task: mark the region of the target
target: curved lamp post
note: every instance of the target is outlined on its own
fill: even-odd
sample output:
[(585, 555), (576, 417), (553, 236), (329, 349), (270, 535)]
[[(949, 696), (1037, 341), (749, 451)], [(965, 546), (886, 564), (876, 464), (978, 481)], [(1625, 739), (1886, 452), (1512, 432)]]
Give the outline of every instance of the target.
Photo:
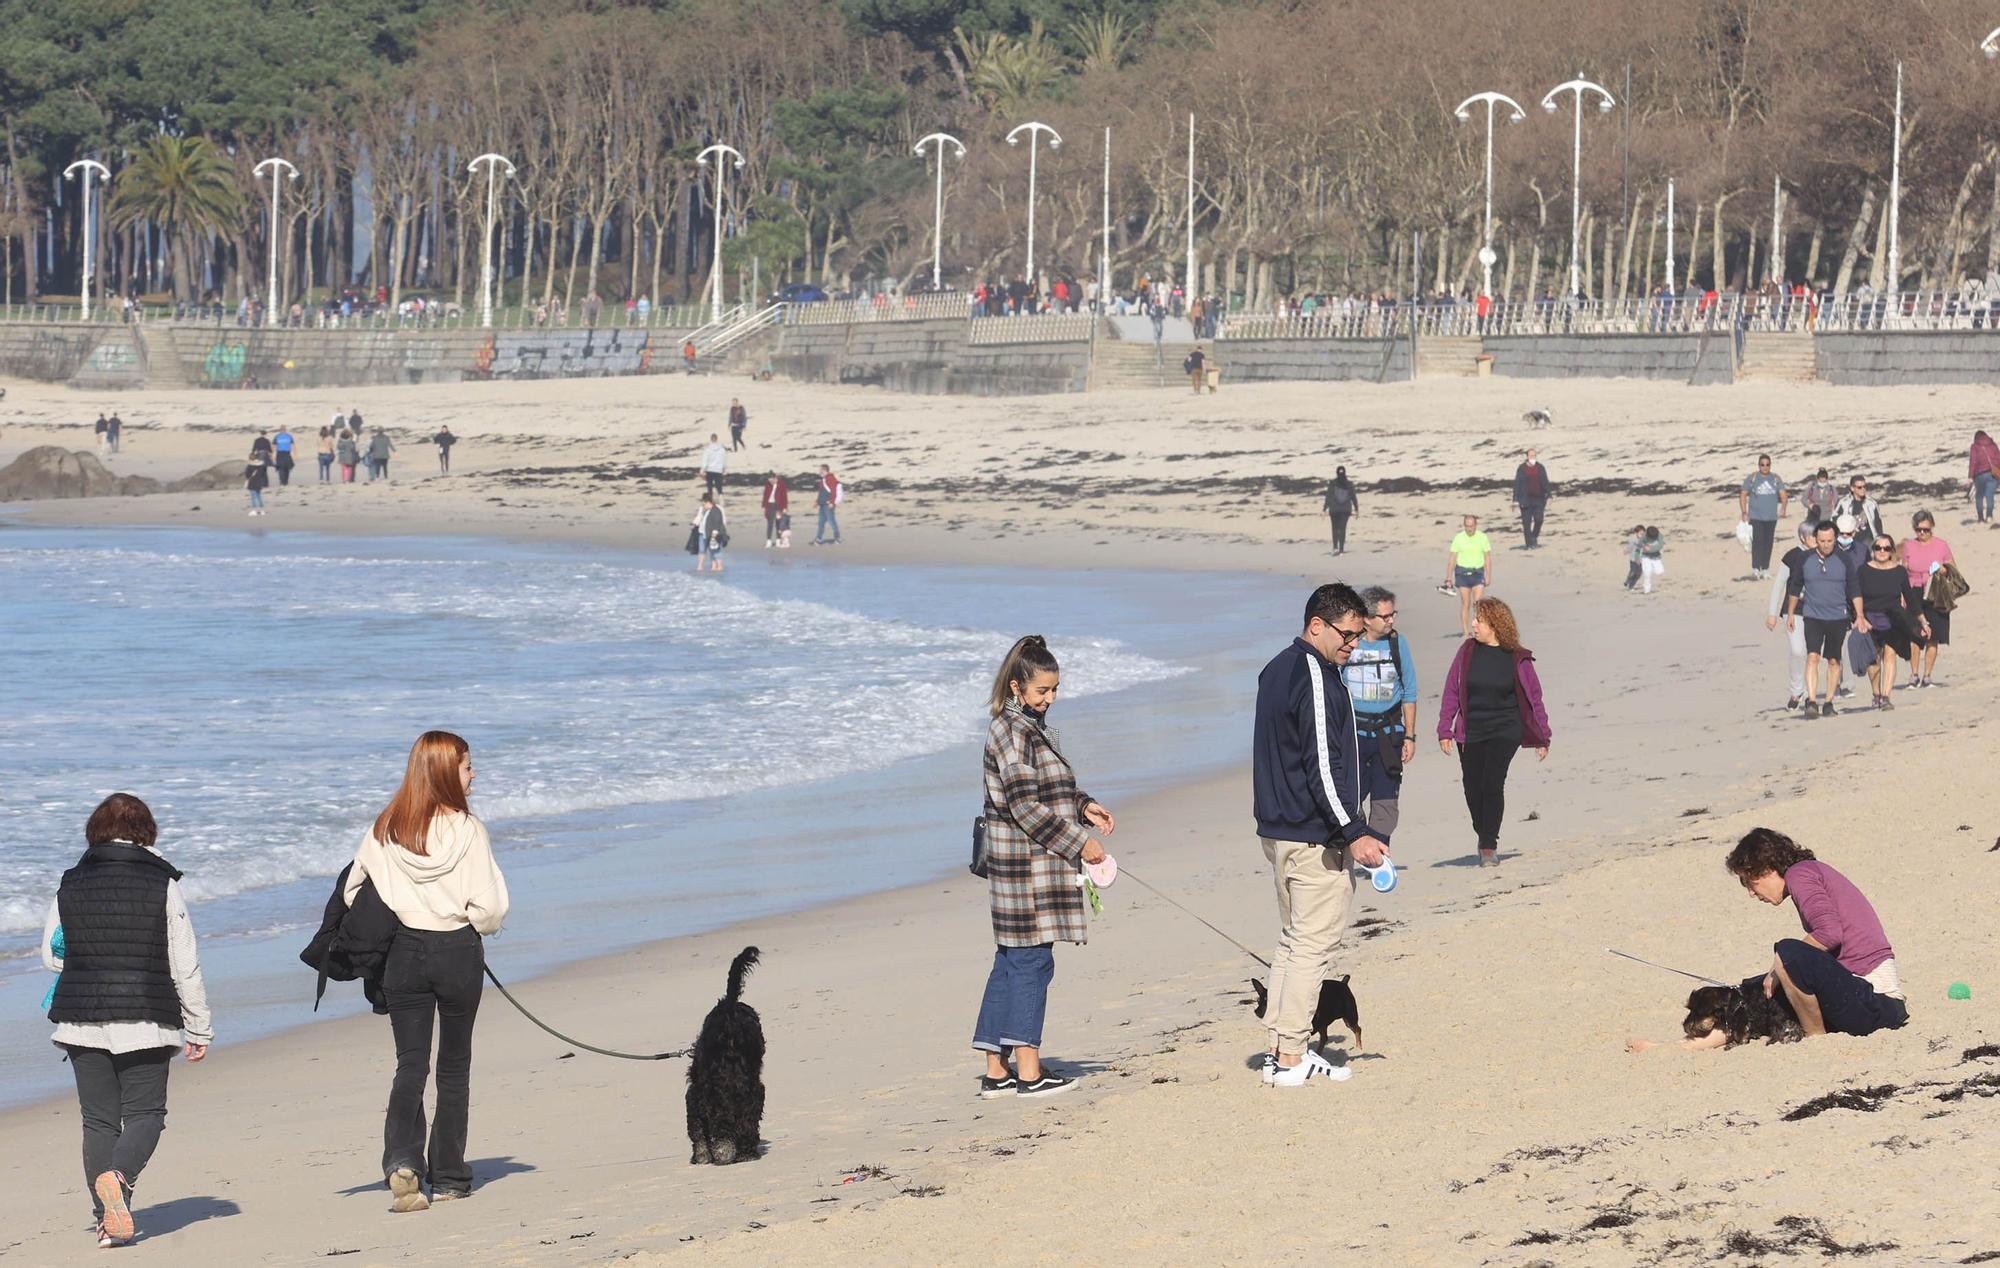
[(1552, 115), (1559, 109), (1558, 96), (1565, 92), (1575, 93), (1575, 122), (1573, 147), (1572, 202), (1572, 236), (1569, 287), (1569, 297), (1578, 295), (1579, 282), (1580, 170), (1581, 123), (1585, 94), (1595, 94), (1598, 98), (1598, 109), (1607, 114), (1615, 107), (1616, 101), (1608, 90), (1591, 81), (1577, 78), (1558, 85), (1547, 93), (1541, 101), (1542, 108)]
[(1479, 256), (1483, 269), (1483, 293), (1490, 298), (1492, 294), (1492, 269), (1495, 257), (1492, 247), (1493, 129), (1496, 108), (1503, 103), (1510, 109), (1509, 123), (1520, 123), (1526, 116), (1521, 106), (1505, 94), (1489, 91), (1470, 96), (1457, 106), (1454, 113), (1460, 121), (1470, 121), (1470, 106), (1483, 102), (1486, 107), (1485, 149), (1485, 203), (1483, 245)]
[(298, 180), (299, 170), (284, 158), (273, 157), (262, 161), (254, 167), (253, 174), (260, 177), (269, 169), (272, 188), (271, 196), (272, 200), (269, 232), (267, 325), (280, 325), (279, 312), (277, 258), (280, 182), (278, 178), (281, 172), (288, 173), (291, 180)]
[(1025, 280), (1031, 288), (1037, 283), (1034, 262), (1034, 240), (1038, 141), (1040, 133), (1047, 132), (1052, 150), (1060, 147), (1062, 139), (1053, 127), (1037, 121), (1031, 121), (1017, 126), (1007, 134), (1006, 141), (1011, 145), (1016, 145), (1021, 134), (1025, 132), (1029, 135), (1031, 160), (1028, 211)]
[(722, 235), (723, 155), (734, 156), (734, 168), (741, 169), (746, 165), (744, 156), (732, 147), (720, 142), (707, 147), (697, 155), (697, 164), (706, 167), (710, 155), (715, 155), (714, 224), (711, 267), (712, 301), (711, 322), (719, 322), (722, 314), (722, 279), (720, 271), (720, 252)]
[(488, 185), (484, 222), (482, 260), (482, 326), (490, 328), (492, 324), (492, 238), (496, 214), (497, 183), (503, 167), (507, 177), (513, 177), (517, 170), (510, 160), (496, 153), (486, 153), (469, 162), (468, 171), (476, 174), (481, 163), (487, 165)]
[(954, 147), (958, 159), (962, 160), (965, 155), (965, 146), (954, 137), (942, 132), (935, 132), (924, 137), (916, 143), (915, 152), (920, 158), (923, 154), (925, 146), (934, 142), (937, 153), (937, 169), (934, 214), (933, 291), (940, 289), (941, 261), (942, 187), (945, 164), (945, 145)]
[(91, 197), (91, 180), (93, 173), (108, 184), (111, 174), (105, 165), (93, 159), (83, 159), (74, 162), (65, 168), (63, 175), (66, 180), (80, 169), (82, 173), (84, 220), (83, 238), (84, 242), (81, 281), (82, 318), (86, 321), (90, 319), (92, 303), (91, 298), (92, 267), (95, 250)]

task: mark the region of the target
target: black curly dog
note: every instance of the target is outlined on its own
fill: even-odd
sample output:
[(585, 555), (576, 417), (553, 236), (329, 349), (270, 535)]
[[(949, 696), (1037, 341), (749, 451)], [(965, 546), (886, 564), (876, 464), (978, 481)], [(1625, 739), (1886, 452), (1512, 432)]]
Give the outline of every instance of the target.
[[(1350, 987), (1348, 975), (1323, 980), (1310, 1029), (1316, 1038), (1315, 1048), (1322, 1049), (1326, 1046), (1329, 1028), (1334, 1021), (1342, 1021), (1352, 1034), (1357, 1052), (1364, 1047), (1358, 1019), (1358, 1004)], [(1252, 979), (1250, 983), (1256, 996), (1255, 1016), (1261, 1019), (1265, 1016), (1267, 1005), (1267, 988), (1262, 980)]]
[(753, 1160), (759, 1156), (761, 1119), (766, 1098), (761, 1073), (766, 1044), (757, 1012), (740, 999), (744, 979), (760, 958), (758, 947), (746, 947), (730, 966), (726, 994), (707, 1015), (691, 1053), (686, 1098), (687, 1128), (692, 1147), (691, 1164), (724, 1165)]
[(1766, 998), (1762, 977), (1752, 977), (1734, 988), (1707, 986), (1694, 989), (1689, 996), (1683, 1030), (1688, 1039), (1702, 1039), (1720, 1028), (1727, 1036), (1726, 1049), (1761, 1039), (1768, 1043), (1796, 1042), (1803, 1038), (1803, 1029), (1787, 996), (1781, 990)]

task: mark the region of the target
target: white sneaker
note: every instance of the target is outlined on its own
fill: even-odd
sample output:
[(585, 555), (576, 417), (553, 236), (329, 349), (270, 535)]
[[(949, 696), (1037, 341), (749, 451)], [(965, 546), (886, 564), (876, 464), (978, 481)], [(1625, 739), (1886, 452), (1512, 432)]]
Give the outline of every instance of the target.
[(1352, 1077), (1352, 1070), (1344, 1066), (1336, 1067), (1316, 1052), (1308, 1051), (1297, 1065), (1289, 1067), (1277, 1067), (1274, 1060), (1267, 1080), (1273, 1087), (1302, 1087), (1314, 1078), (1324, 1078), (1332, 1082), (1344, 1082)]

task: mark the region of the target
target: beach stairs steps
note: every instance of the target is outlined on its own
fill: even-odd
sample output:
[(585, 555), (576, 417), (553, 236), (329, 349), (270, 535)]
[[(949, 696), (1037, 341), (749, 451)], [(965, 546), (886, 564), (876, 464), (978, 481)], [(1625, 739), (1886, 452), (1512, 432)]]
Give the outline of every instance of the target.
[(178, 351), (172, 328), (159, 328), (149, 332), (136, 325), (129, 328), (137, 350), (146, 388), (157, 390), (184, 390), (197, 386), (189, 377)]
[(1753, 332), (1745, 333), (1742, 357), (1736, 371), (1736, 380), (1789, 381), (1808, 381), (1817, 378), (1816, 347), (1813, 334), (1803, 332)]
[(1088, 390), (1111, 390), (1141, 388), (1187, 387), (1187, 377), (1179, 369), (1187, 349), (1164, 344), (1156, 345), (1149, 338), (1142, 342), (1130, 342), (1101, 334), (1094, 346), (1088, 382)]
[(1478, 336), (1420, 336), (1417, 342), (1416, 376), (1420, 378), (1447, 377), (1474, 377), (1477, 372), (1477, 358), (1483, 353), (1483, 340)]

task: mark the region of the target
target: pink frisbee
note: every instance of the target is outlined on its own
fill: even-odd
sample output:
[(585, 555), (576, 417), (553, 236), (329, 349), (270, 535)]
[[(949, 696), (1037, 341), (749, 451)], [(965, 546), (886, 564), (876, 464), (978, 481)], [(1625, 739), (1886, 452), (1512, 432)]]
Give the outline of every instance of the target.
[(1100, 889), (1109, 888), (1117, 878), (1117, 867), (1115, 858), (1107, 854), (1101, 862), (1083, 864), (1083, 870), (1093, 883)]

